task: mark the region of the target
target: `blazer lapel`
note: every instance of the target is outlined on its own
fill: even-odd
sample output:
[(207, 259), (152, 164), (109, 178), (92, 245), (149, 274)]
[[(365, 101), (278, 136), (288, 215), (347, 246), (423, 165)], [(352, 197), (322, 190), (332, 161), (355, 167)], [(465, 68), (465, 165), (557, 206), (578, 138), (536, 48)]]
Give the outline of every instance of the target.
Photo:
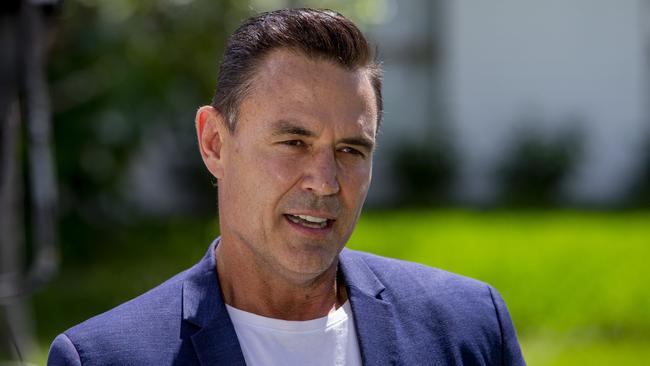
[(190, 271), (194, 272), (183, 282), (183, 320), (192, 324), (200, 329), (190, 337), (196, 353), (201, 365), (246, 365), (238, 339), (222, 298), (216, 270), (216, 265), (213, 253), (219, 238), (209, 247), (207, 255)]
[(386, 289), (383, 285), (362, 259), (355, 256), (353, 252), (346, 249), (340, 254), (340, 268), (346, 284), (353, 313), (362, 359), (364, 365), (390, 365), (397, 364), (397, 341), (392, 304), (382, 299), (381, 293)]

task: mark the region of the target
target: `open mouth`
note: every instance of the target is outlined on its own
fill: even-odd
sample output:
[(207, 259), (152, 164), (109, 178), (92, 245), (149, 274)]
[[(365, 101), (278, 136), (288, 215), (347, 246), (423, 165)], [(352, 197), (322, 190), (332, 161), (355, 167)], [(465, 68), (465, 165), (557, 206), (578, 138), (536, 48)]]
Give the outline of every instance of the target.
[(335, 220), (305, 215), (299, 215), (285, 214), (284, 216), (291, 222), (304, 227), (312, 229), (325, 229), (330, 227)]

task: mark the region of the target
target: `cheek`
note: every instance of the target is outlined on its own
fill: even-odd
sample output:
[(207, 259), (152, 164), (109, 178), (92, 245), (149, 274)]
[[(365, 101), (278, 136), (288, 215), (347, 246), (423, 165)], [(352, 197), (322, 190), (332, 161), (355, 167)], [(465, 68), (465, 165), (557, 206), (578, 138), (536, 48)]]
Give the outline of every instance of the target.
[(261, 156), (265, 157), (260, 159), (261, 166), (260, 169), (261, 174), (264, 175), (264, 183), (274, 186), (281, 191), (285, 191), (289, 189), (294, 185), (301, 173), (301, 163), (299, 159), (288, 157), (278, 156), (274, 156), (270, 154), (261, 154)]
[(363, 182), (370, 181), (372, 170), (372, 160), (362, 161), (356, 164), (351, 166), (348, 170), (348, 175), (354, 180), (359, 182)]
[(233, 204), (227, 209), (234, 210), (235, 215), (238, 213), (249, 216), (258, 210), (264, 201), (263, 199), (269, 184), (260, 184), (260, 182), (267, 182), (268, 178), (265, 175), (265, 163), (259, 159), (255, 159), (254, 151), (249, 151), (236, 147), (230, 152), (224, 182), (220, 182), (219, 192), (223, 194), (226, 201)]
[(370, 164), (368, 165), (361, 165), (357, 166), (352, 169), (348, 169), (343, 173), (339, 174), (339, 178), (341, 186), (342, 193), (344, 196), (344, 200), (350, 203), (351, 206), (358, 206), (362, 204), (365, 199), (371, 181), (372, 169)]
[(244, 190), (245, 199), (252, 210), (252, 214), (256, 216), (261, 220), (270, 214), (274, 214), (279, 202), (294, 185), (299, 175), (299, 163), (292, 159), (275, 155), (260, 149), (253, 149), (242, 155), (234, 169), (237, 170), (238, 179), (234, 181), (235, 189)]

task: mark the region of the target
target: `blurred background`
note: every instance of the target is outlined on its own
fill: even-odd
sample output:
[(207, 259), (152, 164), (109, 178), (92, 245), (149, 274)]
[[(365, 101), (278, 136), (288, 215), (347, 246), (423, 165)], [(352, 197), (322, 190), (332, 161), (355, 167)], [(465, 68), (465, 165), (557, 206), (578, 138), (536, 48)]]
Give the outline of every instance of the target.
[(357, 23), (377, 47), (384, 70), (385, 115), (375, 158), (374, 176), (365, 211), (348, 246), (353, 248), (423, 263), (487, 281), (499, 289), (509, 306), (529, 365), (643, 365), (650, 355), (650, 0), (492, 0), (410, 0), (302, 1), (274, 0), (5, 0), (0, 12), (0, 365), (15, 360), (44, 365), (50, 341), (66, 328), (130, 299), (198, 261), (218, 231), (215, 190), (196, 149), (193, 121), (196, 108), (210, 102), (225, 40), (241, 21), (258, 12), (288, 6), (335, 8)]

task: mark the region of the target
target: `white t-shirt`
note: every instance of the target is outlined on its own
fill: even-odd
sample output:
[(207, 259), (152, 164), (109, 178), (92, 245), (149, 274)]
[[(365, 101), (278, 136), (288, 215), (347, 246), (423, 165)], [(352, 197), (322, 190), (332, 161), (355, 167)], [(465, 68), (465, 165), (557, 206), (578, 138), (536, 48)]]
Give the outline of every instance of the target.
[(361, 366), (361, 358), (351, 308), (348, 301), (338, 309), (324, 317), (312, 320), (302, 321), (289, 321), (265, 317), (225, 305), (234, 326), (247, 366), (276, 365), (290, 366), (295, 365), (320, 365), (327, 366), (338, 365)]

